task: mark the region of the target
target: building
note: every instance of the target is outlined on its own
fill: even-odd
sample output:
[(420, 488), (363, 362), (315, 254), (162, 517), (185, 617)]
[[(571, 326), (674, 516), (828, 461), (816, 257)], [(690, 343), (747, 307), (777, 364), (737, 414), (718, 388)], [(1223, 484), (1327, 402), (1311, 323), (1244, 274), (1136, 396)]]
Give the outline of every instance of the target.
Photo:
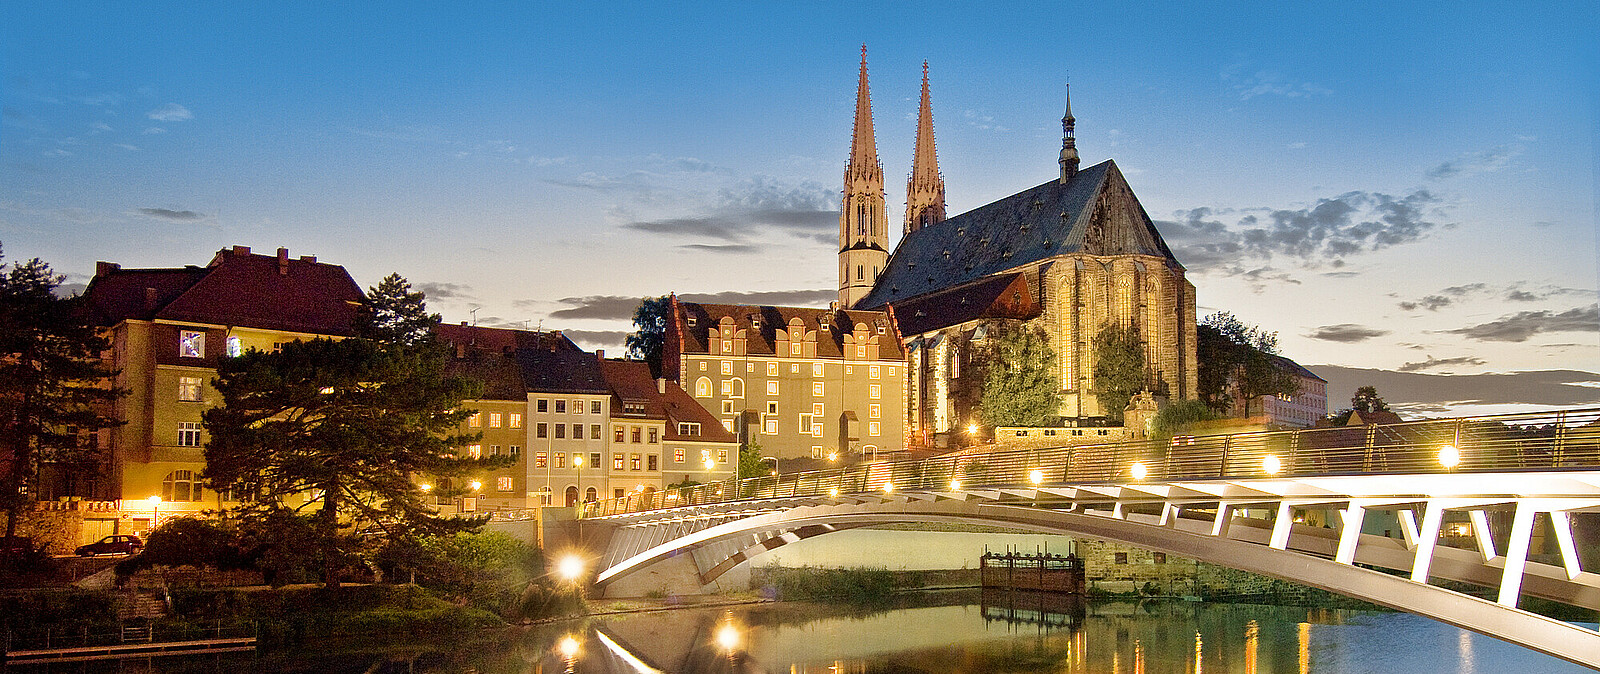
[(904, 448), (905, 360), (891, 312), (681, 302), (673, 295), (663, 355), (663, 377), (673, 377), (725, 429), (738, 435), (740, 441), (759, 445), (761, 454), (779, 459), (812, 458), (824, 459), (852, 453), (871, 455)]
[(463, 404), (473, 412), (460, 430), (482, 435), (466, 448), (470, 456), (513, 456), (513, 465), (464, 478), (468, 484), (438, 483), (444, 487), (467, 487), (467, 497), (441, 496), (439, 505), (475, 510), (567, 505), (624, 495), (630, 491), (654, 491), (681, 481), (711, 482), (734, 475), (738, 449), (733, 437), (675, 383), (651, 378), (646, 363), (604, 359), (604, 352), (585, 353), (559, 331), (532, 331), (462, 325), (440, 325), (438, 335), (452, 350), (451, 373), (479, 380), (483, 394)]
[(1298, 391), (1293, 395), (1260, 396), (1250, 401), (1237, 400), (1234, 409), (1244, 410), (1247, 417), (1262, 417), (1269, 424), (1282, 428), (1306, 428), (1314, 426), (1327, 416), (1326, 381), (1301, 365), (1285, 357), (1273, 355), (1274, 364), (1281, 370), (1291, 373), (1298, 385)]
[(863, 61), (842, 223), (856, 226), (841, 228), (841, 299), (849, 308), (892, 312), (902, 332), (910, 373), (907, 390), (908, 428), (913, 444), (940, 444), (969, 425), (981, 423), (976, 414), (979, 383), (966, 366), (972, 341), (984, 339), (986, 321), (1020, 321), (1043, 329), (1056, 358), (1050, 376), (1060, 383), (1060, 414), (1067, 426), (1099, 425), (1114, 411), (1101, 409), (1094, 392), (1095, 335), (1113, 323), (1136, 329), (1146, 354), (1148, 390), (1173, 400), (1197, 397), (1195, 288), (1112, 160), (1080, 170), (1070, 103), (1064, 117), (1059, 177), (951, 218), (943, 218), (944, 185), (938, 170), (925, 69), (914, 164), (908, 184), (905, 233), (869, 291), (858, 298), (854, 289), (865, 265), (861, 251), (888, 244), (872, 235), (882, 228), (857, 224), (871, 209), (850, 210), (852, 195), (870, 197), (877, 160), (862, 148), (872, 148), (869, 102)]
[(110, 367), (117, 372), (114, 383), (128, 393), (113, 405), (112, 416), (122, 424), (99, 432), (104, 459), (102, 471), (60, 476), (40, 497), (43, 501), (65, 496), (124, 501), (123, 511), (144, 509), (150, 515), (213, 509), (234, 503), (230, 496), (202, 486), (205, 436), (200, 414), (220, 399), (211, 386), (219, 360), (252, 349), (271, 351), (290, 341), (322, 337), (350, 337), (362, 291), (342, 266), (321, 263), (311, 256), (291, 258), (287, 249), (278, 248), (276, 256), (253, 254), (248, 247), (237, 246), (219, 251), (207, 265), (175, 268), (124, 269), (115, 263), (101, 262), (84, 294), (88, 308), (111, 337)]

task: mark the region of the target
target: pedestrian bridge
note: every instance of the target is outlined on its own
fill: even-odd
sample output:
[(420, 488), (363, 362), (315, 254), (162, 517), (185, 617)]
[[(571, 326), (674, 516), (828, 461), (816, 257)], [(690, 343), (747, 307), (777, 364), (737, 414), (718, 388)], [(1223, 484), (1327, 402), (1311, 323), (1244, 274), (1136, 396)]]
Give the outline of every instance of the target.
[(850, 528), (904, 522), (961, 523), (1110, 540), (1295, 582), (1446, 622), (1600, 669), (1600, 632), (1518, 608), (1530, 596), (1600, 611), (1600, 578), (1579, 554), (1600, 547), (1600, 408), (1540, 414), (1449, 419), (1376, 426), (1179, 438), (1169, 441), (950, 454), (924, 460), (867, 462), (837, 469), (730, 481), (583, 505), (579, 514), (584, 526), (609, 530), (595, 583), (602, 588), (634, 572), (688, 556), (701, 583), (710, 583), (759, 553), (799, 540)]

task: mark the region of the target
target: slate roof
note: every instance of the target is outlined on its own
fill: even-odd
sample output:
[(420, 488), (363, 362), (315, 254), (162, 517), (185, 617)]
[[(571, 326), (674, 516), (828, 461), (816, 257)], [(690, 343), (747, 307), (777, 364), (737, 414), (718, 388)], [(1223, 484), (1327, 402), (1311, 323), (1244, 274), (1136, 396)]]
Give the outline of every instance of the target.
[(1326, 380), (1322, 378), (1303, 366), (1288, 358), (1278, 355), (1273, 355), (1272, 358), (1276, 366), (1281, 369), (1286, 370), (1295, 374), (1300, 377), (1312, 379), (1326, 383)]
[(1056, 179), (907, 234), (899, 243), (872, 291), (855, 305), (860, 309), (879, 309), (917, 296), (950, 288), (1055, 256), (1084, 252), (1105, 255), (1141, 254), (1163, 257), (1181, 268), (1141, 206), (1134, 226), (1110, 228), (1099, 242), (1090, 241), (1089, 231), (1098, 198), (1112, 183), (1127, 184), (1111, 159), (1078, 171), (1065, 185)]
[(609, 393), (598, 359), (595, 354), (577, 351), (538, 349), (521, 349), (514, 354), (520, 367), (524, 388), (529, 392), (595, 394), (605, 394)]
[[(735, 442), (736, 438), (711, 413), (698, 403), (673, 381), (666, 382), (664, 394), (651, 376), (648, 364), (642, 361), (607, 359), (599, 361), (607, 383), (613, 392), (612, 419), (643, 419), (666, 420), (665, 440), (720, 442)], [(700, 423), (700, 435), (686, 436), (678, 434), (677, 422)], [(644, 404), (644, 416), (622, 414), (623, 402)]]
[(314, 257), (289, 258), (283, 248), (278, 256), (251, 254), (248, 247), (237, 246), (220, 251), (205, 268), (189, 266), (179, 269), (122, 269), (115, 264), (102, 264), (84, 294), (96, 315), (109, 326), (128, 319), (161, 320), (342, 336), (351, 335), (362, 291), (342, 266), (316, 262)]
[[(1028, 319), (1038, 315), (1039, 309), (1022, 273), (1011, 273), (992, 276), (964, 285), (919, 296), (895, 304), (895, 318), (904, 336), (908, 337), (982, 318), (1005, 318)], [(1023, 296), (1017, 298), (1004, 297), (1006, 290), (1019, 283), (1023, 286), (1016, 290)]]
[[(723, 316), (732, 317), (737, 328), (749, 330), (753, 318), (759, 318), (759, 330), (747, 334), (759, 334), (759, 338), (747, 338), (747, 352), (751, 355), (776, 355), (777, 332), (787, 328), (791, 319), (798, 318), (808, 331), (818, 330), (817, 358), (843, 358), (844, 334), (853, 333), (857, 325), (865, 324), (870, 335), (878, 335), (877, 329), (882, 326), (886, 331), (880, 335), (879, 354), (882, 359), (904, 358), (898, 335), (887, 311), (845, 310), (755, 305), (707, 304), (680, 301), (677, 319), (682, 341), (681, 353), (708, 354), (710, 330), (716, 327)], [(825, 318), (828, 326), (825, 330), (819, 328)], [(689, 325), (689, 318), (694, 318), (694, 325)]]

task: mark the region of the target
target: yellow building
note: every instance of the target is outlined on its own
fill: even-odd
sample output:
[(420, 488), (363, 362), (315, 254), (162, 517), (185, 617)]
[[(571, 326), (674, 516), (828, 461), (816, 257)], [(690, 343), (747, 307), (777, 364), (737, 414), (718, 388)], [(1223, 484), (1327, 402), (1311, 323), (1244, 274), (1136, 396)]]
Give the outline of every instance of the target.
[[(113, 415), (122, 424), (102, 431), (103, 471), (75, 477), (77, 484), (55, 486), (73, 496), (122, 501), (123, 516), (143, 510), (159, 515), (213, 509), (232, 503), (231, 495), (203, 488), (200, 478), (204, 467), (202, 412), (220, 399), (211, 386), (219, 360), (252, 349), (271, 351), (286, 342), (317, 337), (351, 336), (362, 291), (342, 266), (320, 263), (312, 256), (290, 257), (287, 249), (278, 249), (276, 256), (252, 254), (247, 246), (221, 250), (205, 267), (129, 269), (101, 261), (85, 293), (87, 304), (111, 337), (110, 366), (118, 373), (114, 383), (128, 393), (114, 404)], [(43, 500), (67, 495), (44, 493)]]

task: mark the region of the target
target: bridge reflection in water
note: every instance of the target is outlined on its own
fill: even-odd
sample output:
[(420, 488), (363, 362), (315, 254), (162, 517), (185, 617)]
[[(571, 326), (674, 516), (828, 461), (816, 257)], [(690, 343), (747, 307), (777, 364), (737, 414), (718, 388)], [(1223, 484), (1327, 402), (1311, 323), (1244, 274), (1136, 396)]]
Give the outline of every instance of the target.
[(787, 672), (795, 674), (863, 674), (883, 672), (1042, 671), (1082, 674), (1138, 673), (1331, 674), (1353, 671), (1415, 671), (1459, 673), (1497, 671), (1577, 672), (1580, 667), (1407, 614), (1171, 601), (1086, 603), (1077, 598), (1037, 593), (973, 590), (917, 598), (914, 605), (878, 611), (800, 604), (786, 604), (681, 610), (661, 614), (596, 620), (581, 636), (583, 654), (576, 660), (563, 660), (556, 645), (534, 671), (617, 672)]

